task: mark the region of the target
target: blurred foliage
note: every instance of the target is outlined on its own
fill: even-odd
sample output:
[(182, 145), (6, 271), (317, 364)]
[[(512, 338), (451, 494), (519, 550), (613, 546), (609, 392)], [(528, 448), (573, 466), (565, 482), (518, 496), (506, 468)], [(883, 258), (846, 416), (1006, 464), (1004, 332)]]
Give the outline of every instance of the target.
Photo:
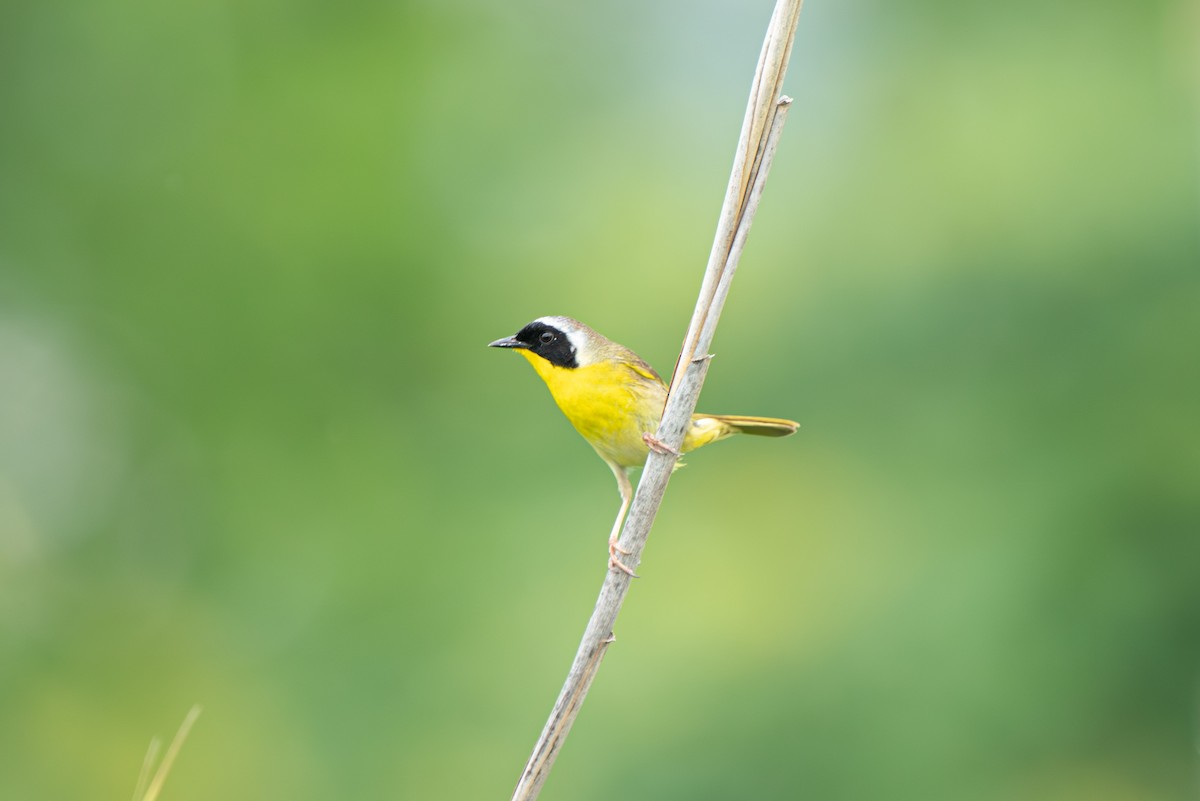
[[(128, 798), (151, 735), (170, 736), (193, 701), (206, 707), (165, 787), (168, 799), (505, 798), (552, 703), (603, 575), (605, 534), (618, 502), (611, 478), (521, 361), (483, 346), (540, 314), (573, 314), (669, 370), (697, 290), (770, 3), (368, 2), (9, 0), (0, 16), (0, 799)], [(796, 417), (805, 427), (787, 442), (735, 441), (696, 455), (673, 482), (609, 658), (544, 796), (548, 799), (1063, 799), (1161, 801), (1196, 797), (1200, 659), (1199, 203), (1200, 13), (1187, 0), (1050, 4), (811, 2), (802, 16), (788, 92), (798, 99), (719, 336), (703, 409)]]

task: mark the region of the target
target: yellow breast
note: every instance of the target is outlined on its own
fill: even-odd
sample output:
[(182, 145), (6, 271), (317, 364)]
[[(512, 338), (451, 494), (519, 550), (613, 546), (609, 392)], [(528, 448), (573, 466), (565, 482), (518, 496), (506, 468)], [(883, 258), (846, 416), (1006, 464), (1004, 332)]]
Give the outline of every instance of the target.
[(666, 389), (657, 377), (644, 373), (631, 364), (617, 360), (607, 360), (583, 367), (565, 368), (557, 366), (528, 351), (520, 350), (521, 355), (525, 356), (545, 382), (558, 406), (576, 429), (604, 458), (625, 468), (643, 465), (649, 451), (642, 438), (643, 433), (655, 431), (666, 400)]

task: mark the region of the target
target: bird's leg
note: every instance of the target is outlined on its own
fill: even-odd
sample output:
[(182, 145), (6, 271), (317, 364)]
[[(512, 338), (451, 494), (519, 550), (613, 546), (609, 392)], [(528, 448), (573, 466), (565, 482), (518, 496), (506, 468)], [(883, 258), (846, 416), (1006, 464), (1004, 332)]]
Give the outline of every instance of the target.
[(620, 546), (618, 542), (625, 516), (628, 510), (629, 502), (623, 500), (621, 508), (619, 512), (609, 539), (609, 545), (610, 555), (618, 552), (624, 555), (627, 555), (632, 552)]
[(619, 490), (622, 499), (622, 503), (609, 538), (609, 567), (618, 569), (632, 577), (636, 577), (635, 573), (618, 558), (617, 554), (627, 555), (631, 552), (619, 546), (618, 541), (626, 515), (631, 504), (633, 493), (633, 488), (626, 468), (620, 466), (610, 462), (609, 464), (617, 480)]

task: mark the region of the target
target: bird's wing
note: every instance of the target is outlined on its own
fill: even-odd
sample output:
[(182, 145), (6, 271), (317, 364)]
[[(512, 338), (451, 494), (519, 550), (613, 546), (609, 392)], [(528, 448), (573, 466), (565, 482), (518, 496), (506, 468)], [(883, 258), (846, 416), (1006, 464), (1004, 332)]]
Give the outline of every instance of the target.
[(665, 382), (659, 374), (647, 363), (638, 357), (634, 356), (627, 361), (630, 368), (643, 377), (656, 382), (666, 387)]

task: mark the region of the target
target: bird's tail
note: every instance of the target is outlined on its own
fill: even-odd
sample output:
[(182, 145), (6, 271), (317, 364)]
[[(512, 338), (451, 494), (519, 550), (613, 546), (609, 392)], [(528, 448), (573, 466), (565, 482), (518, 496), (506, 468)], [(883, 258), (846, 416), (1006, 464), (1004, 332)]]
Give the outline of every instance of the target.
[(777, 437), (787, 436), (796, 432), (799, 427), (799, 423), (791, 420), (765, 417), (725, 415), (702, 415), (726, 425), (733, 429), (732, 433), (742, 433), (760, 436)]
[(695, 414), (692, 421), (692, 426), (685, 436), (683, 451), (687, 452), (735, 434), (746, 434), (771, 437), (781, 437), (793, 434), (799, 427), (799, 423), (790, 420), (775, 418), (750, 416)]

